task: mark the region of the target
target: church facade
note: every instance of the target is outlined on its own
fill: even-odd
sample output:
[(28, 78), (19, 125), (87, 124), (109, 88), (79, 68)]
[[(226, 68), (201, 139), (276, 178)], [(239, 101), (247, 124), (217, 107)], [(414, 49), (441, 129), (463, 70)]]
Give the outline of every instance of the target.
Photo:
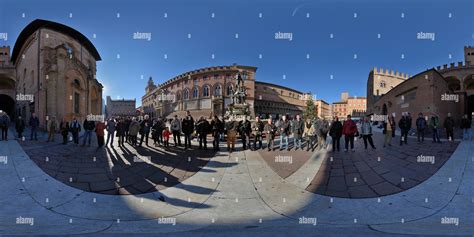
[(102, 94), (103, 86), (96, 78), (96, 62), (101, 60), (99, 53), (93, 45), (84, 35), (72, 28), (58, 23), (44, 20), (34, 20), (23, 29), (19, 35), (11, 52), (9, 46), (0, 47), (0, 110), (4, 110), (13, 118), (21, 116), (27, 121), (34, 111), (40, 120), (40, 126), (44, 127), (48, 119), (54, 116), (59, 120), (63, 118), (69, 121), (76, 117), (81, 122), (89, 115), (102, 115)]

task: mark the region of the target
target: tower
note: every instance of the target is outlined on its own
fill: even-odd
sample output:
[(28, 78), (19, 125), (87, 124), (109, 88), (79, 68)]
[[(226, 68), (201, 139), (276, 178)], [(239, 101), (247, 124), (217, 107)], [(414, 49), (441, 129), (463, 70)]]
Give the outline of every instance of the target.
[(465, 46), (464, 48), (464, 52), (465, 64), (468, 65), (474, 65), (474, 47), (470, 46)]
[(0, 49), (0, 62), (1, 64), (5, 64), (9, 62), (10, 62), (10, 46), (1, 46)]
[(155, 85), (151, 76), (150, 75), (148, 82), (147, 81), (146, 94), (147, 94), (154, 90), (155, 88), (156, 90), (156, 85)]

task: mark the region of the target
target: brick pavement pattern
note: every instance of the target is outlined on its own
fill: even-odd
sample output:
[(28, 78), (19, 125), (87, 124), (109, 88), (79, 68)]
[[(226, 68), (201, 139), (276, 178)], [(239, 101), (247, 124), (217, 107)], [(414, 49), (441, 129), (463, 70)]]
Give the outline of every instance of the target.
[[(416, 139), (408, 138), (408, 145), (399, 146), (399, 137), (395, 137), (392, 141), (392, 146), (383, 147), (383, 134), (374, 134), (374, 142), (377, 149), (373, 150), (370, 146), (366, 151), (364, 148), (363, 141), (359, 138), (355, 143), (355, 152), (344, 152), (343, 149), (339, 152), (334, 152), (328, 151), (319, 170), (306, 190), (311, 192), (328, 196), (350, 198), (363, 198), (378, 197), (397, 193), (411, 188), (421, 183), (430, 177), (439, 170), (457, 148), (460, 142), (444, 142), (440, 144), (434, 143), (429, 139), (422, 144), (418, 144)], [(429, 157), (434, 157), (434, 162), (424, 159), (420, 156)]]
[(176, 148), (171, 144), (169, 148), (155, 147), (150, 140), (150, 146), (146, 146), (135, 148), (126, 143), (124, 147), (119, 147), (116, 140), (114, 146), (98, 149), (96, 143), (89, 147), (83, 147), (70, 143), (63, 145), (59, 143), (60, 139), (58, 137), (55, 143), (48, 143), (41, 139), (37, 141), (26, 141), (20, 143), (27, 154), (40, 168), (50, 176), (68, 185), (85, 191), (106, 194), (116, 195), (139, 194), (152, 192), (176, 185), (201, 170), (216, 153), (211, 150), (199, 150), (195, 147), (185, 152), (181, 146)]

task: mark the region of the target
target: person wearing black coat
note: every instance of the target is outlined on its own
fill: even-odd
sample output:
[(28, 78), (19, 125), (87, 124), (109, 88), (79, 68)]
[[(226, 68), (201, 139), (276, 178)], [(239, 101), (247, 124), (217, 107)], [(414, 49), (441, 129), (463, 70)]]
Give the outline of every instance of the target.
[(118, 140), (119, 146), (124, 146), (126, 130), (126, 126), (125, 122), (123, 118), (118, 118), (116, 126), (116, 136), (118, 137), (119, 141)]
[(406, 114), (403, 114), (400, 120), (399, 121), (398, 125), (401, 131), (400, 142), (400, 146), (404, 145), (403, 144), (403, 143), (407, 144), (407, 138), (408, 132), (411, 126), (410, 121), (411, 121)]
[(160, 116), (158, 118), (152, 128), (152, 136), (154, 140), (154, 144), (156, 145), (159, 144), (163, 144), (163, 131), (165, 128), (165, 124)]
[(461, 121), (461, 128), (463, 131), (463, 140), (468, 140), (472, 139), (470, 137), (471, 121), (469, 119), (467, 114), (465, 115), (464, 115)]
[(182, 132), (184, 133), (185, 141), (185, 149), (191, 148), (192, 132), (193, 134), (194, 128), (194, 120), (190, 113), (190, 111), (186, 111), (186, 117), (182, 119), (181, 126)]
[(205, 150), (207, 150), (207, 136), (210, 130), (210, 125), (208, 121), (202, 116), (201, 116), (196, 125), (196, 133), (198, 134), (199, 140), (199, 149), (201, 149), (204, 147)]
[(59, 126), (60, 132), (63, 138), (63, 143), (62, 143), (63, 145), (67, 144), (67, 137), (70, 129), (69, 127), (69, 123), (63, 118), (61, 121)]
[(18, 139), (22, 139), (23, 137), (23, 132), (26, 125), (24, 120), (23, 120), (21, 116), (20, 116), (16, 119), (15, 124), (15, 128), (17, 132), (18, 136)]
[(244, 116), (244, 117), (243, 121), (240, 122), (239, 127), (239, 131), (241, 138), (243, 146), (243, 150), (246, 150), (248, 146), (250, 149), (250, 141), (251, 125), (250, 121), (247, 120), (247, 116)]
[(343, 128), (342, 124), (339, 120), (337, 116), (335, 116), (333, 121), (330, 127), (329, 134), (332, 138), (332, 151), (340, 151), (340, 139), (342, 135), (342, 128)]
[(224, 128), (224, 124), (223, 122), (219, 120), (219, 118), (215, 115), (213, 119), (210, 124), (212, 134), (213, 138), (213, 148), (216, 152), (217, 151), (219, 150), (219, 146), (220, 134), (223, 132)]
[(448, 113), (446, 118), (444, 122), (444, 128), (446, 129), (447, 139), (451, 141), (454, 141), (454, 129), (455, 123), (452, 117), (451, 118), (451, 113)]

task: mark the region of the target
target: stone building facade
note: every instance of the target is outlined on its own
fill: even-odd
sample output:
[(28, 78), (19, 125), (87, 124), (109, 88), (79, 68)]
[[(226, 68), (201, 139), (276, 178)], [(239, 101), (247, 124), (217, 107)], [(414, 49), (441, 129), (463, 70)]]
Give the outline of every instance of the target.
[[(467, 45), (464, 49), (464, 62), (452, 63), (448, 66), (447, 64), (427, 70), (405, 80), (379, 98), (373, 105), (371, 109), (373, 113), (382, 114), (387, 114), (396, 113), (397, 117), (403, 112), (409, 112), (415, 117), (420, 112), (427, 116), (434, 114), (438, 114), (443, 121), (449, 111), (458, 123), (462, 116), (466, 114), (471, 117), (474, 110), (474, 48)], [(370, 83), (370, 75), (368, 81)]]
[(234, 78), (239, 74), (244, 75), (244, 85), (247, 94), (246, 101), (250, 106), (251, 117), (259, 116), (264, 117), (272, 116), (278, 117), (284, 114), (293, 114), (302, 113), (306, 103), (301, 98), (304, 93), (298, 91), (293, 89), (265, 82), (255, 81), (257, 67), (245, 66), (235, 64), (228, 66), (217, 66), (198, 69), (184, 73), (161, 84), (155, 84), (152, 78), (149, 79), (145, 90), (145, 94), (142, 98), (142, 105), (144, 113), (155, 117), (159, 116), (170, 117), (175, 115), (184, 116), (187, 109), (196, 117), (200, 116), (209, 117), (214, 115), (223, 116), (228, 106), (231, 102), (231, 96), (236, 87)]
[(314, 102), (317, 107), (317, 113), (320, 118), (324, 118), (330, 120), (332, 119), (331, 105), (325, 101), (323, 100), (315, 100)]
[(366, 114), (367, 110), (366, 103), (367, 105), (367, 98), (365, 97), (349, 96), (347, 92), (343, 92), (342, 94), (341, 92), (341, 101), (339, 102), (334, 102), (331, 107), (332, 107), (332, 114), (333, 116), (337, 116), (341, 119), (346, 118), (348, 114), (349, 115), (359, 118)]
[(54, 22), (43, 20), (35, 20), (25, 27), (20, 34), (10, 55), (10, 47), (2, 47), (0, 70), (0, 101), (3, 107), (7, 108), (7, 112), (12, 116), (22, 115), (27, 120), (35, 111), (43, 127), (47, 119), (53, 116), (70, 120), (75, 117), (82, 121), (89, 114), (102, 115), (102, 86), (95, 77), (96, 73), (96, 62), (101, 60), (99, 53), (90, 41), (79, 32), (67, 26)]
[(367, 111), (369, 114), (372, 113), (372, 109), (375, 102), (383, 95), (404, 81), (409, 78), (409, 75), (405, 73), (395, 72), (392, 70), (385, 69), (380, 68), (380, 69), (375, 68), (370, 71), (368, 78), (367, 85)]
[(106, 102), (105, 117), (107, 118), (116, 117), (120, 117), (135, 116), (137, 113), (136, 104), (136, 100), (134, 99), (118, 99), (114, 100), (109, 96), (106, 97)]

